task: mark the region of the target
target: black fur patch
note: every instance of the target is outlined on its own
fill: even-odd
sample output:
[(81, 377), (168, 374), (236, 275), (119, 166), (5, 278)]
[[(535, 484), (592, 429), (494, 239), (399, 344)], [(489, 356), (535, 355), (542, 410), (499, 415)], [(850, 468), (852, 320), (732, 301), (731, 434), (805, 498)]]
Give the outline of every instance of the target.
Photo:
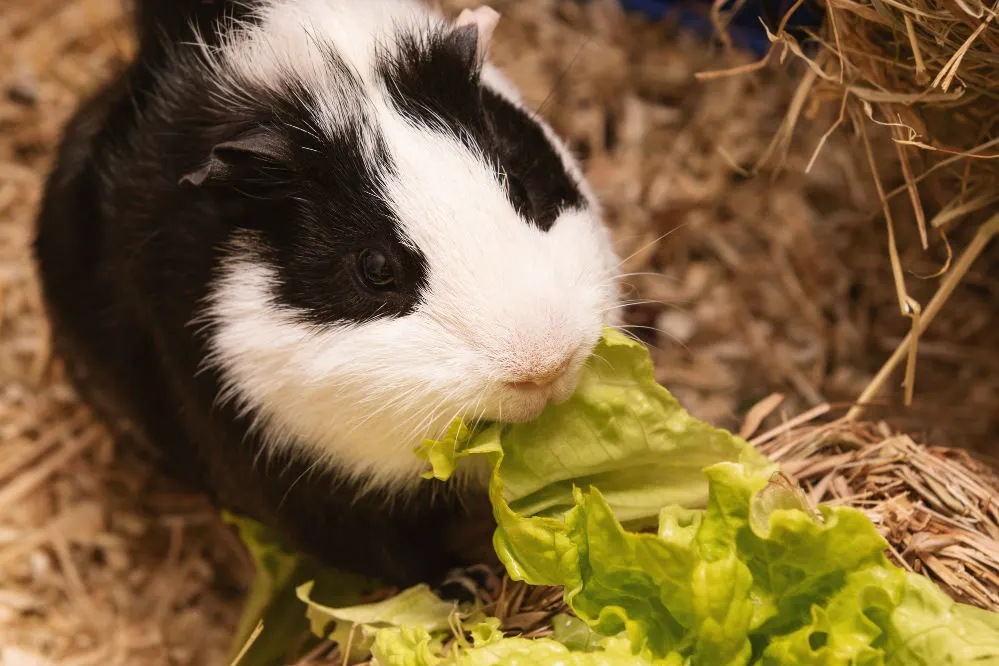
[[(308, 457), (267, 460), (259, 434), (248, 426), (254, 414), (237, 414), (235, 404), (218, 404), (221, 376), (205, 363), (206, 340), (191, 323), (202, 311), (227, 242), (248, 230), (261, 239), (283, 279), (277, 299), (306, 306), (317, 320), (375, 316), (381, 304), (366, 296), (341, 297), (347, 283), (336, 263), (359, 243), (395, 243), (395, 224), (362, 188), (372, 184), (371, 160), (362, 156), (356, 134), (361, 124), (336, 139), (325, 139), (309, 122), (308, 97), (247, 90), (248, 104), (235, 104), (218, 94), (182, 35), (161, 44), (145, 42), (135, 63), (81, 107), (67, 125), (43, 199), (34, 247), (56, 346), (81, 394), (108, 422), (127, 416), (141, 440), (154, 445), (171, 472), (209, 492), (222, 508), (257, 519), (282, 536), (287, 545), (337, 568), (356, 571), (401, 587), (438, 582), (448, 569), (475, 563), (463, 549), (470, 519), (469, 499), (439, 493), (428, 483), (411, 504), (387, 506), (384, 497), (362, 493), (358, 483), (337, 474), (314, 473)], [(239, 160), (239, 171), (211, 170), (200, 184), (180, 186), (181, 177), (202, 167), (215, 146), (256, 128), (270, 132), (266, 151), (219, 152), (219, 160)], [(174, 1), (182, 19), (199, 0), (140, 0), (145, 8), (165, 12)], [(147, 13), (148, 31), (179, 24)], [(400, 254), (403, 267), (417, 275), (415, 255)], [(476, 497), (488, 509), (488, 497)]]
[(432, 130), (456, 136), (472, 149), (479, 151), (495, 165), (498, 181), (506, 187), (511, 203), (526, 220), (546, 231), (551, 228), (560, 212), (567, 208), (584, 206), (585, 200), (576, 182), (566, 171), (559, 155), (539, 125), (525, 112), (491, 90), (482, 86), (474, 54), (474, 43), (470, 44), (466, 30), (443, 29), (423, 35), (406, 35), (401, 38), (397, 53), (381, 53), (379, 68), (395, 107), (410, 119)]
[[(383, 200), (381, 174), (393, 168), (373, 123), (366, 120), (359, 100), (353, 117), (345, 119), (334, 135), (318, 125), (315, 93), (291, 78), (278, 90), (254, 90), (244, 96), (253, 102), (226, 107), (224, 95), (213, 104), (199, 106), (198, 116), (184, 119), (203, 130), (177, 139), (184, 192), (221, 213), (238, 230), (250, 230), (260, 241), (260, 256), (274, 267), (277, 279), (276, 302), (301, 312), (303, 321), (319, 326), (403, 315), (415, 309), (426, 281), (426, 262), (421, 253), (403, 241), (400, 222)], [(397, 278), (391, 291), (373, 291), (360, 279), (357, 263), (359, 254), (367, 248), (387, 255)], [(344, 101), (361, 94), (356, 74), (330, 49), (325, 50), (328, 66), (337, 74)], [(175, 84), (171, 95), (192, 97), (197, 93)], [(213, 83), (206, 79), (201, 83), (210, 91)]]
[[(299, 132), (294, 141), (297, 193), (279, 203), (284, 208), (266, 229), (270, 258), (280, 269), (279, 300), (304, 311), (311, 323), (360, 322), (380, 317), (403, 316), (414, 309), (426, 284), (427, 268), (424, 255), (403, 240), (400, 222), (380, 194), (384, 187), (379, 169), (391, 170), (391, 160), (377, 135), (366, 140), (374, 143), (373, 155), (364, 146), (367, 123), (360, 119), (348, 124), (336, 136), (322, 136), (317, 132)], [(395, 275), (395, 287), (388, 292), (374, 291), (365, 285), (358, 271), (358, 258), (365, 249), (376, 250), (387, 257)], [(294, 124), (304, 128), (309, 120), (300, 116)]]
[(252, 4), (241, 0), (135, 0), (133, 4), (134, 24), (140, 47), (140, 57), (147, 63), (163, 62), (174, 44), (192, 41), (196, 31), (207, 44), (216, 45), (220, 36), (233, 21), (245, 22), (253, 19)]

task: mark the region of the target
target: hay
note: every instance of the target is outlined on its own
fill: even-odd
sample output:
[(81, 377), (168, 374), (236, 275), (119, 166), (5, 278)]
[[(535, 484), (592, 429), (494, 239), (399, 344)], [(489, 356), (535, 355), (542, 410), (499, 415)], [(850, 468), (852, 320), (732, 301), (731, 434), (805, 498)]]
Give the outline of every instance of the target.
[[(905, 403), (912, 404), (918, 341), (934, 316), (922, 311), (924, 304), (909, 292), (897, 237), (897, 221), (890, 199), (904, 196), (908, 199), (922, 250), (928, 250), (934, 235), (948, 255), (933, 277), (946, 275), (929, 307), (938, 313), (951, 289), (999, 230), (999, 132), (995, 112), (999, 105), (999, 22), (995, 21), (999, 3), (976, 0), (923, 0), (900, 2), (873, 0), (824, 0), (825, 21), (818, 34), (809, 32), (809, 39), (799, 41), (783, 28), (804, 0), (796, 1), (775, 31), (766, 30), (773, 45), (761, 63), (731, 71), (701, 73), (702, 78), (747, 72), (763, 66), (777, 53), (782, 61), (790, 52), (803, 65), (795, 99), (783, 124), (757, 166), (784, 152), (805, 104), (838, 106), (838, 117), (817, 145), (808, 166), (815, 164), (827, 136), (847, 121), (859, 136), (870, 161), (887, 228), (888, 252), (899, 311), (911, 320), (911, 333), (858, 398), (850, 416), (855, 417), (881, 392), (890, 373), (905, 359)], [(890, 135), (896, 162), (889, 174), (878, 171), (869, 134), (876, 130)], [(728, 0), (715, 0), (713, 16), (721, 34), (742, 3), (723, 9)], [(971, 251), (963, 264), (952, 265), (951, 239), (956, 238)], [(889, 191), (885, 184), (900, 170), (903, 183)]]
[[(803, 121), (787, 149), (787, 169), (748, 179), (744, 174), (765, 151), (794, 94), (795, 80), (779, 71), (698, 84), (694, 73), (746, 65), (747, 56), (719, 52), (689, 36), (622, 16), (608, 2), (508, 1), (494, 3), (504, 14), (496, 35), (496, 58), (582, 155), (612, 225), (637, 303), (626, 309), (628, 326), (651, 345), (659, 379), (696, 415), (719, 426), (738, 429), (749, 406), (777, 390), (785, 395), (780, 410), (754, 410), (757, 430), (778, 427), (784, 419), (854, 400), (906, 332), (895, 313), (886, 312), (895, 299), (881, 231), (871, 226), (869, 211), (878, 206), (865, 155), (836, 133), (808, 175), (802, 173), (831, 117)], [(2, 662), (148, 666), (221, 663), (250, 573), (245, 553), (201, 498), (181, 492), (126, 449), (117, 448), (68, 387), (50, 352), (28, 248), (39, 194), (62, 124), (80, 99), (130, 52), (118, 0), (7, 0), (0, 4), (0, 646)], [(895, 431), (919, 432), (924, 440), (961, 446), (994, 445), (999, 428), (999, 352), (994, 343), (997, 279), (975, 265), (920, 343), (920, 386), (913, 411), (887, 404), (881, 412)], [(921, 274), (936, 270), (932, 258), (906, 258), (902, 260)], [(526, 604), (508, 604), (511, 617), (539, 611), (525, 591)], [(922, 302), (929, 298), (916, 283), (911, 290)]]
[(0, 4), (0, 218), (0, 663), (25, 665), (216, 664), (223, 660), (238, 616), (241, 594), (253, 572), (241, 547), (202, 498), (179, 493), (128, 451), (119, 451), (66, 384), (59, 364), (50, 363), (50, 349), (29, 251), (34, 212), (60, 128), (77, 102), (127, 56), (129, 46), (119, 0), (60, 2), (33, 0)]
[(931, 578), (956, 600), (994, 611), (999, 608), (999, 468), (965, 451), (920, 445), (907, 435), (893, 432), (884, 424), (857, 424), (845, 418), (830, 422), (801, 425), (783, 433), (779, 428), (750, 440), (766, 455), (782, 464), (783, 471), (803, 485), (812, 504), (848, 505), (860, 509), (873, 521), (890, 545), (890, 554), (896, 564)]

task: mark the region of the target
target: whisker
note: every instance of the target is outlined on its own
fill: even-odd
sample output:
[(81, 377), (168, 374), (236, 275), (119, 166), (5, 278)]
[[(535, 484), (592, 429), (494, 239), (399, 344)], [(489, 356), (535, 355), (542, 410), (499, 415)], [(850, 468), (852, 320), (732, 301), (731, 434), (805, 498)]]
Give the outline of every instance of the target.
[(599, 354), (594, 352), (590, 355), (606, 364), (609, 368), (613, 370), (614, 366), (605, 358)]
[(472, 411), (472, 416), (469, 422), (473, 424), (479, 421), (480, 415), (480, 406), (483, 399), (484, 399), (490, 384), (486, 384), (479, 393), (479, 394)]
[(536, 119), (541, 116), (542, 112), (548, 103), (553, 99), (555, 94), (562, 84), (565, 78), (573, 67), (585, 48), (592, 41), (593, 36), (587, 35), (584, 41), (581, 43), (573, 57), (560, 74), (554, 83), (549, 93), (532, 115), (532, 119)]
[(615, 275), (613, 279), (620, 280), (631, 277), (640, 277), (642, 276), (657, 277), (665, 279), (675, 283), (681, 283), (682, 281), (679, 277), (673, 276), (658, 272), (632, 272), (628, 273)]
[(667, 306), (672, 305), (669, 303), (654, 299), (636, 299), (634, 300), (624, 301), (608, 307), (603, 310), (603, 312), (608, 312), (613, 310), (636, 306), (639, 305), (646, 305), (653, 304)]
[[(453, 389), (442, 398), (434, 404), (432, 408), (428, 410), (420, 421), (411, 431), (414, 436), (420, 435), (425, 429), (430, 427), (430, 425), (440, 412), (441, 408), (445, 405), (456, 395), (461, 391), (463, 387), (459, 385)], [(419, 417), (419, 413), (403, 422), (400, 427), (408, 428), (409, 425)], [(443, 426), (442, 432), (445, 432), (448, 424)]]
[(279, 510), (281, 508), (290, 495), (293, 489), (301, 480), (309, 475), (323, 462), (323, 458), (317, 455), (313, 463), (306, 468), (288, 487), (278, 505)]
[(351, 435), (370, 421), (384, 412), (391, 410), (400, 403), (422, 389), (422, 386), (418, 385), (396, 394), (393, 394), (391, 398), (386, 401), (384, 392), (379, 392), (376, 394), (359, 400), (356, 404), (363, 406), (375, 402), (382, 402), (381, 406), (375, 409), (354, 425), (351, 429), (347, 431), (346, 435)]
[(425, 431), (436, 416), (441, 406), (445, 404), (449, 394), (440, 399), (425, 410), (421, 410), (416, 412), (408, 418), (396, 425), (390, 432), (394, 433), (400, 429), (404, 429), (414, 437), (420, 437), (421, 440), (431, 436)]
[(661, 305), (666, 308), (670, 308), (685, 314), (692, 314), (686, 309), (674, 302), (667, 302), (650, 299), (648, 300), (637, 300), (616, 305), (609, 307), (602, 311), (603, 314), (618, 309), (622, 309), (638, 305), (646, 305), (650, 304)]
[(635, 334), (626, 329), (630, 327), (619, 327), (614, 328), (632, 340), (646, 346), (646, 343), (635, 335)]
[(663, 240), (688, 224), (685, 222), (675, 227), (659, 237), (641, 247), (630, 255), (618, 263), (617, 268), (623, 265), (640, 253), (649, 247)]
[(471, 424), (477, 423), (480, 417), (480, 406), (482, 401), (485, 397), (488, 387), (484, 387), (479, 393), (479, 395), (473, 407), (472, 411)]
[[(687, 345), (674, 335), (657, 327), (642, 325), (626, 325), (624, 326), (618, 327), (618, 330), (635, 328), (649, 330), (666, 336), (685, 349), (689, 353), (693, 353)], [(666, 353), (660, 346), (652, 344), (652, 346), (661, 352)], [(634, 339), (645, 344), (649, 344), (635, 337)]]

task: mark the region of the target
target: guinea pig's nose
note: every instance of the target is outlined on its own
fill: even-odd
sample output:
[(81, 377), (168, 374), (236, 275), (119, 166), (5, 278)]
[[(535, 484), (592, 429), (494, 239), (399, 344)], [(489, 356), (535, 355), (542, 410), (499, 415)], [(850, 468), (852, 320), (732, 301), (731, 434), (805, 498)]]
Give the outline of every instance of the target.
[(539, 363), (521, 369), (516, 374), (516, 378), (506, 383), (517, 390), (528, 390), (542, 388), (546, 388), (555, 382), (567, 369), (572, 359), (571, 352), (557, 362)]

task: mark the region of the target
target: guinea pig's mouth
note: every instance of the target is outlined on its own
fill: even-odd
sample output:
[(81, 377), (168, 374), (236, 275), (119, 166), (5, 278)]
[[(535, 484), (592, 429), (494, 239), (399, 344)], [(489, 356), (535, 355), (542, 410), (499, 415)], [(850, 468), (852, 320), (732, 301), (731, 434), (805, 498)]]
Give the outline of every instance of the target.
[(526, 344), (522, 342), (490, 358), (488, 364), (481, 367), (484, 393), (469, 411), (474, 412), (473, 420), (507, 423), (523, 423), (537, 419), (549, 406), (560, 404), (570, 399), (577, 390), (587, 364), (598, 342), (600, 329), (596, 328), (592, 335), (579, 340), (559, 331), (539, 341)]
[(502, 402), (495, 416), (496, 420), (507, 423), (522, 423), (531, 421), (538, 417), (548, 405), (550, 401), (546, 393), (540, 390), (530, 393), (518, 392)]
[(528, 422), (536, 418), (551, 404), (559, 404), (571, 397), (579, 381), (580, 368), (572, 368), (567, 365), (559, 373), (543, 381), (520, 381), (504, 382), (501, 387), (498, 403), (491, 417), (503, 422), (512, 423)]

